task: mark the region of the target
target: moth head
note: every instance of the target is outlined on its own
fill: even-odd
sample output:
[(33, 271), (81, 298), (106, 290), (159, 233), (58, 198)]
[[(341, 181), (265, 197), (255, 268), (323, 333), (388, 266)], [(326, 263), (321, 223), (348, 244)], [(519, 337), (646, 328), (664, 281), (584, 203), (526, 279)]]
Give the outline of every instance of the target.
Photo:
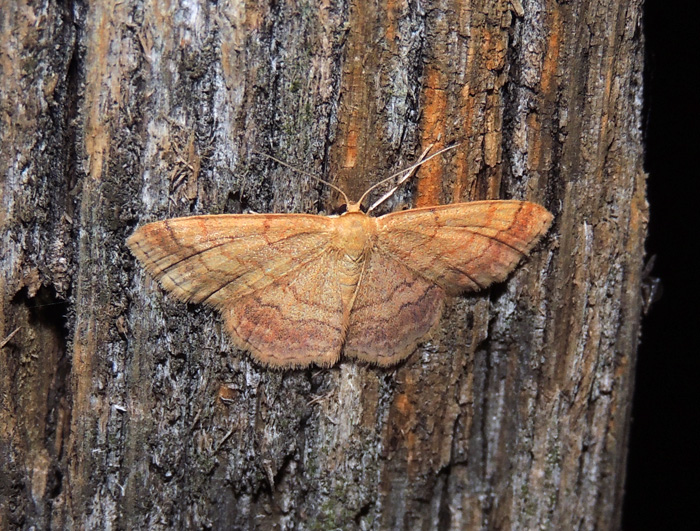
[(362, 203), (363, 198), (364, 199), (364, 194), (363, 197), (360, 201), (355, 202), (351, 202), (347, 201), (347, 196), (345, 196), (346, 202), (346, 212), (349, 213), (356, 212), (360, 212), (362, 211), (361, 207)]

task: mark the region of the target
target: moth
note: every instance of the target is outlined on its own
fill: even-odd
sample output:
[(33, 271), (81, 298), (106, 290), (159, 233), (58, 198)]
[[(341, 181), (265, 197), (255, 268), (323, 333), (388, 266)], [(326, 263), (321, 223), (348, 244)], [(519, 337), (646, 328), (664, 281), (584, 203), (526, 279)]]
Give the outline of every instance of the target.
[[(345, 197), (346, 212), (336, 217), (305, 214), (250, 214), (190, 216), (151, 223), (139, 228), (126, 240), (129, 247), (148, 272), (180, 300), (210, 305), (220, 311), (233, 343), (266, 366), (288, 368), (315, 365), (329, 368), (339, 360), (341, 354), (381, 366), (393, 365), (410, 355), (438, 324), (446, 297), (485, 289), (493, 283), (503, 281), (548, 230), (553, 217), (544, 207), (527, 201), (505, 200), (478, 201), (404, 210), (377, 217), (368, 214), (381, 200), (364, 213), (360, 206), (373, 187), (354, 203), (340, 190), (326, 182)], [(405, 170), (404, 179), (424, 161), (425, 151), (420, 162)]]

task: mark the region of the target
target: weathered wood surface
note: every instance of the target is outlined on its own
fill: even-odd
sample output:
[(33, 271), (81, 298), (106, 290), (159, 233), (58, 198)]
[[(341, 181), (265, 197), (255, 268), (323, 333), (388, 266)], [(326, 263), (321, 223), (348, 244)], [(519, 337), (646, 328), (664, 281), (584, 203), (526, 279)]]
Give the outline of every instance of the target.
[[(647, 209), (642, 165), (640, 0), (552, 2), (521, 1), (209, 3), (31, 3), (0, 0), (0, 246), (0, 342), (18, 329), (0, 351), (0, 527), (134, 528), (199, 527), (229, 528), (506, 529), (610, 529), (619, 525), (635, 355), (640, 319), (640, 288)], [(461, 148), (427, 164), (384, 210), (485, 198), (526, 199), (543, 204), (556, 215), (551, 233), (509, 280), (485, 293), (451, 300), (437, 335), (395, 370), (344, 362), (332, 369), (277, 372), (264, 369), (232, 347), (215, 312), (173, 300), (142, 272), (124, 242), (141, 223), (190, 213), (331, 211), (340, 200), (323, 185), (251, 154), (263, 150), (333, 181), (356, 199), (365, 187), (412, 161), (431, 142), (440, 146), (463, 141)]]

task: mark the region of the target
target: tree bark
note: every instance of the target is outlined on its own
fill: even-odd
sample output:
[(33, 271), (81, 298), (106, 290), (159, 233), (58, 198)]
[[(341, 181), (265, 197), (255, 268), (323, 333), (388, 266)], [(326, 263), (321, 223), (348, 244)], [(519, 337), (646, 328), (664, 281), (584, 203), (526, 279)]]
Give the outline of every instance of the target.
[[(116, 2), (65, 3), (0, 0), (0, 225), (3, 231), (0, 286), (0, 528), (118, 528), (607, 529), (619, 527), (637, 340), (647, 213), (641, 127), (641, 0), (549, 1), (492, 0), (421, 2)], [(438, 332), (405, 362), (388, 371), (345, 360), (332, 369), (266, 370), (232, 346), (215, 311), (176, 301), (149, 279), (127, 250), (125, 240), (141, 223), (194, 213), (331, 212), (341, 201), (327, 187), (253, 153), (262, 150), (334, 183), (356, 200), (367, 187), (416, 159), (425, 146), (461, 142), (459, 148), (422, 166), (415, 181), (396, 193), (384, 210), (488, 198), (522, 198), (543, 204), (556, 215), (552, 231), (508, 281), (482, 293), (450, 300)]]

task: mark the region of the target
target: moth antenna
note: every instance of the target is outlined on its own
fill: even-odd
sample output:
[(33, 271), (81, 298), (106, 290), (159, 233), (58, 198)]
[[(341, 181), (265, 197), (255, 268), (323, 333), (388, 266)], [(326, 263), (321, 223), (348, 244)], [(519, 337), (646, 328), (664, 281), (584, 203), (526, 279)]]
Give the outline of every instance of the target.
[(296, 172), (311, 178), (319, 182), (328, 186), (332, 189), (338, 192), (343, 196), (346, 206), (350, 204), (349, 198), (343, 190), (329, 182), (322, 179), (312, 174), (299, 169), (275, 157), (265, 153), (256, 150), (252, 150), (253, 153), (257, 154), (272, 160)]
[[(368, 208), (367, 213), (371, 212), (371, 211), (393, 195), (401, 184), (410, 178), (415, 172), (418, 166), (417, 165), (411, 169), (400, 179), (399, 179), (395, 185), (376, 201)], [(430, 144), (423, 152), (419, 158), (419, 162), (423, 160), (427, 154), (435, 144)], [(403, 170), (397, 174), (395, 174), (384, 180), (382, 182), (390, 179), (407, 170)], [(371, 191), (371, 187), (367, 192)], [(376, 184), (378, 185), (382, 183), (381, 182)]]
[(397, 182), (395, 186), (370, 206), (367, 212), (369, 213), (392, 195), (398, 188), (402, 184), (415, 173), (420, 166), (433, 158), (447, 151), (458, 147), (461, 143), (457, 143), (443, 148), (426, 158), (427, 153), (431, 150), (434, 144), (429, 145), (423, 152), (416, 163), (395, 173), (373, 185), (368, 189), (364, 193), (358, 202), (360, 205), (366, 197), (371, 191), (380, 186), (405, 173), (405, 175)]

